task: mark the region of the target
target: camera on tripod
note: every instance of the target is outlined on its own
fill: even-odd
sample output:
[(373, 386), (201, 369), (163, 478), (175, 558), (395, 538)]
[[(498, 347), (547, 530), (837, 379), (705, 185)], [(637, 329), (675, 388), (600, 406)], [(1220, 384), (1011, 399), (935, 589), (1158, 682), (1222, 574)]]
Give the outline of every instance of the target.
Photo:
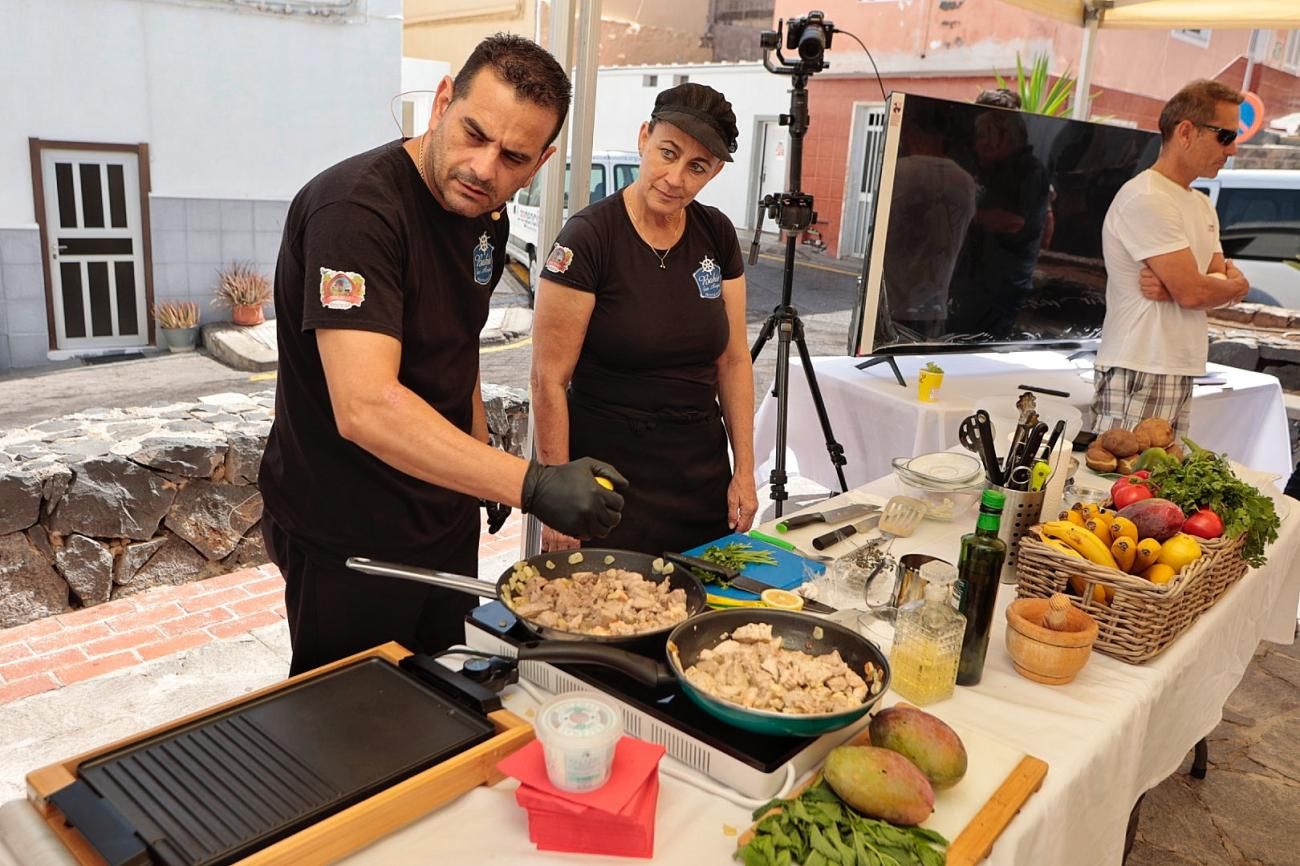
[(794, 63), (787, 62), (780, 52), (781, 35), (780, 24), (777, 31), (762, 31), (760, 35), (760, 46), (766, 50), (776, 50), (783, 66), (803, 66), (805, 71), (811, 73), (823, 70), (826, 66), (823, 59), (825, 51), (830, 48), (835, 28), (833, 23), (825, 20), (824, 12), (812, 11), (803, 16), (787, 19), (784, 24), (786, 37), (786, 49), (796, 51), (801, 59)]

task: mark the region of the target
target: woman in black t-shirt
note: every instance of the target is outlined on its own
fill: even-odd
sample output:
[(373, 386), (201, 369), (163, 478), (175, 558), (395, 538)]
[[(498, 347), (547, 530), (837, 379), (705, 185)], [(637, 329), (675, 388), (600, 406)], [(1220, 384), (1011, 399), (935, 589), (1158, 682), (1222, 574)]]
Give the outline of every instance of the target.
[[(639, 131), (640, 173), (631, 186), (584, 209), (567, 222), (545, 263), (537, 299), (533, 333), (533, 408), (539, 459), (548, 464), (584, 455), (612, 462), (629, 479), (623, 521), (600, 545), (648, 552), (681, 551), (751, 526), (757, 507), (752, 448), (753, 374), (746, 338), (743, 263), (735, 229), (724, 214), (693, 199), (731, 158), (737, 135), (734, 112), (721, 92), (692, 82), (659, 93), (651, 118)], [(547, 528), (542, 543), (547, 550), (576, 546), (577, 541)], [(735, 464), (728, 461), (728, 436)]]

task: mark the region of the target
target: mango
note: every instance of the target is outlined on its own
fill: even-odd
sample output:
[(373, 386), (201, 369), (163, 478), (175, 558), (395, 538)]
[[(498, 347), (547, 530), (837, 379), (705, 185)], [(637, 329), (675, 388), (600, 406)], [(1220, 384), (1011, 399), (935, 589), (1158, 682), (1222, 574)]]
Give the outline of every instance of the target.
[(968, 758), (963, 742), (953, 729), (933, 715), (912, 707), (895, 706), (878, 712), (870, 723), (870, 736), (872, 745), (897, 752), (905, 757), (919, 769), (935, 790), (947, 789), (958, 783), (967, 772)]
[(845, 745), (834, 748), (825, 759), (824, 774), (827, 782), (843, 801), (860, 813), (902, 826), (912, 826), (923, 822), (933, 812), (934, 794), (932, 786), (919, 769), (899, 753), (878, 747)]
[(1140, 539), (1153, 538), (1162, 543), (1180, 531), (1185, 518), (1180, 507), (1168, 500), (1160, 498), (1150, 498), (1135, 502), (1120, 510), (1119, 514), (1135, 523)]

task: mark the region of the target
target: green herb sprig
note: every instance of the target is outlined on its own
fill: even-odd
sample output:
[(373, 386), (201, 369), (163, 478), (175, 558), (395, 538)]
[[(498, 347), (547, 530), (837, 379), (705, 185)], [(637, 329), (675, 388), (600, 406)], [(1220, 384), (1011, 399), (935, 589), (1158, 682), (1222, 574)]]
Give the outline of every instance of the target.
[(938, 832), (918, 827), (901, 827), (860, 815), (839, 798), (824, 780), (820, 780), (796, 798), (788, 800), (777, 799), (759, 808), (752, 815), (757, 819), (777, 805), (782, 810), (761, 819), (751, 841), (737, 850), (735, 857), (747, 866), (789, 866), (796, 863), (806, 866), (826, 866), (833, 863), (842, 866), (944, 866), (948, 841)]
[[(734, 542), (724, 545), (713, 545), (707, 548), (698, 557), (713, 564), (739, 571), (747, 565), (776, 565), (777, 561), (772, 551), (763, 549), (755, 550), (751, 544), (740, 542)], [(727, 584), (718, 575), (698, 570), (693, 571), (704, 583)]]
[(1226, 456), (1202, 448), (1184, 436), (1189, 452), (1181, 464), (1160, 465), (1152, 471), (1151, 481), (1158, 488), (1160, 496), (1175, 503), (1187, 514), (1191, 514), (1201, 507), (1208, 507), (1224, 521), (1224, 537), (1235, 538), (1244, 532), (1248, 535), (1241, 556), (1253, 567), (1260, 567), (1266, 562), (1265, 547), (1277, 539), (1280, 523), (1272, 499), (1235, 475)]

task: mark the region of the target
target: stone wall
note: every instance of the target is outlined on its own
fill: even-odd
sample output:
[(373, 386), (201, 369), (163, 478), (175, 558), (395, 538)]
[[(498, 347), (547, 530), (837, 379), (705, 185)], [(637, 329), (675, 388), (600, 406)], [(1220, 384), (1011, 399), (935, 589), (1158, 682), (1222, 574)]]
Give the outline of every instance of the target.
[[(95, 409), (0, 433), (0, 629), (100, 603), (158, 585), (181, 584), (267, 560), (259, 529), (263, 502), (255, 482), (273, 414), (273, 390), (250, 394), (217, 394), (188, 403), (169, 403), (129, 409)], [(520, 456), (527, 436), (527, 394), (519, 390), (485, 384), (484, 395), (493, 443)]]

